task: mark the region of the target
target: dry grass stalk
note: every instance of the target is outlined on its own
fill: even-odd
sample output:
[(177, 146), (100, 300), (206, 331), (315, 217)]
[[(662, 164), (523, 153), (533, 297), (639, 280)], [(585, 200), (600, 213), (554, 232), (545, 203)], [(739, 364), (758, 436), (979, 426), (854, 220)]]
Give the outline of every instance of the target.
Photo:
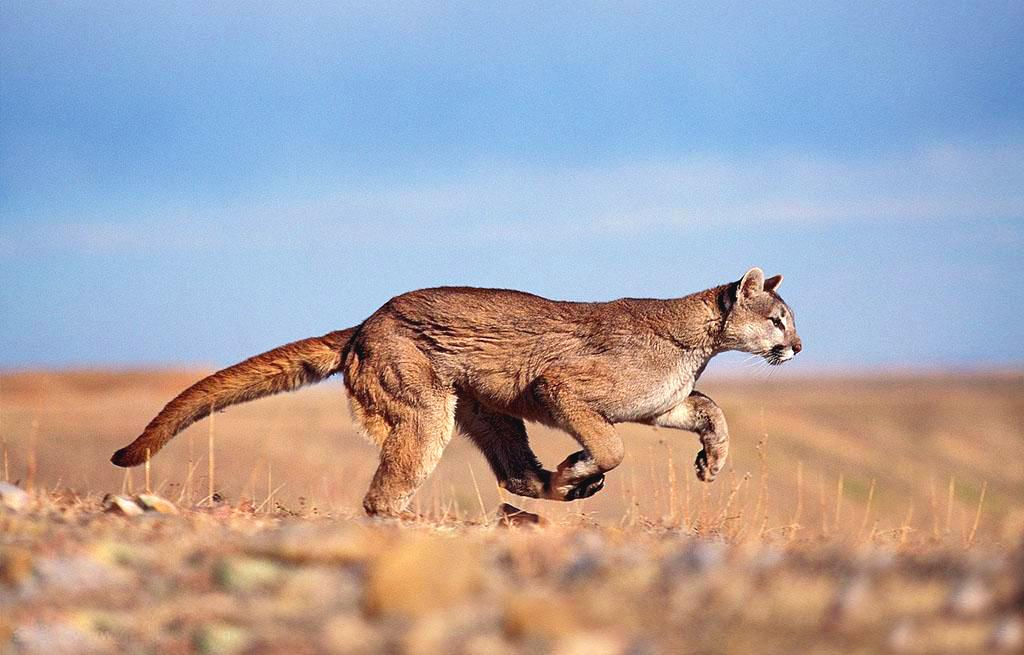
[(254, 503), (256, 499), (256, 479), (259, 473), (259, 469), (263, 462), (263, 459), (257, 459), (254, 464), (245, 483), (241, 488), (247, 490), (249, 499)]
[(188, 503), (191, 507), (194, 501), (193, 476), (195, 468), (194, 445), (194, 432), (189, 431), (188, 436), (188, 464), (185, 488), (182, 493), (187, 492)]
[(257, 507), (253, 511), (253, 513), (258, 513), (266, 508), (267, 514), (273, 511), (272, 505), (270, 505), (272, 497), (286, 485), (282, 483), (282, 484), (270, 491), (264, 501)]
[[(756, 451), (758, 454), (760, 473), (760, 480), (757, 498), (753, 512), (754, 517), (763, 517), (761, 529), (758, 533), (762, 533), (767, 524), (768, 516), (767, 499), (768, 501), (768, 477), (767, 456), (768, 434), (766, 429), (756, 446)], [(762, 407), (761, 417), (763, 425), (764, 416), (763, 409)]]
[(803, 462), (798, 460), (797, 465), (796, 479), (797, 491), (796, 508), (789, 524), (784, 531), (791, 540), (794, 537), (796, 532), (801, 528), (800, 521), (803, 510)]
[(709, 494), (708, 484), (701, 484), (700, 487), (701, 492), (700, 497), (700, 503), (696, 523), (701, 534), (706, 534), (709, 523), (707, 513)]
[(269, 513), (273, 507), (272, 503), (274, 494), (274, 490), (272, 478), (272, 463), (268, 459), (267, 468), (267, 495), (264, 502)]
[(215, 416), (213, 403), (211, 403), (208, 421), (208, 490), (207, 503), (212, 506), (214, 501), (215, 491), (215, 467), (214, 444), (215, 437), (214, 428), (214, 418)]
[(640, 517), (640, 497), (637, 491), (637, 467), (635, 462), (630, 461), (630, 526), (635, 528)]
[(488, 519), (488, 512), (480, 491), (472, 465), (466, 464), (469, 470), (473, 485), (479, 504), (481, 512), (481, 522), (486, 523)]
[(944, 529), (944, 533), (948, 535), (950, 531), (951, 520), (955, 489), (955, 478), (951, 474), (949, 481), (947, 499), (947, 505)]
[(684, 490), (685, 494), (684, 515), (683, 519), (684, 525), (688, 528), (692, 528), (691, 497), (691, 475), (684, 475)]
[(193, 488), (193, 482), (195, 470), (198, 466), (199, 462), (193, 462), (190, 460), (185, 483), (179, 496), (178, 503), (181, 504), (185, 499), (187, 494), (187, 502), (189, 506), (192, 506), (194, 497)]
[(904, 520), (899, 529), (899, 545), (905, 545), (910, 532), (913, 530), (912, 523), (915, 508), (913, 502), (911, 502)]
[(870, 482), (868, 494), (862, 522), (856, 538), (859, 542), (869, 520), (876, 483), (876, 479), (872, 478)]
[(3, 478), (4, 482), (10, 482), (9, 465), (9, 458), (7, 444), (4, 436), (2, 441), (3, 455)]
[(819, 510), (821, 525), (821, 534), (823, 537), (829, 535), (828, 524), (828, 517), (826, 497), (824, 475), (822, 472), (818, 472), (819, 492)]
[(430, 484), (431, 490), (431, 494), (432, 516), (436, 518), (441, 515), (441, 504), (439, 494), (438, 494), (436, 481), (432, 479)]
[(983, 504), (987, 488), (987, 481), (983, 481), (978, 503), (975, 514), (974, 519), (966, 544), (966, 548), (970, 548), (974, 541), (977, 530), (979, 526)]
[(652, 483), (653, 499), (653, 507), (652, 516), (665, 516), (665, 506), (669, 504), (668, 493), (665, 487), (665, 481), (667, 477), (667, 473), (662, 470), (664, 463), (663, 459), (658, 457), (656, 453), (656, 446), (652, 442), (648, 449), (648, 456), (650, 464), (649, 469)]
[(841, 509), (844, 492), (844, 474), (840, 473), (837, 484), (837, 490), (835, 511), (834, 528), (837, 533), (840, 529), (841, 523)]
[(740, 490), (750, 478), (750, 474), (746, 473), (740, 480), (731, 487), (729, 494), (723, 505), (719, 515), (719, 522), (722, 524), (727, 521), (741, 518), (743, 514), (742, 507), (734, 518), (729, 516), (729, 511), (737, 495)]
[[(2, 428), (2, 422), (0, 422), (0, 444), (2, 444), (3, 470), (3, 482), (10, 482), (9, 465), (9, 459), (6, 436)], [(1, 413), (0, 417), (2, 417)]]
[(677, 481), (674, 464), (670, 450), (666, 445), (668, 474), (669, 494), (669, 513), (668, 522), (673, 527), (678, 527), (679, 521), (677, 502)]
[(39, 430), (39, 419), (33, 419), (31, 425), (29, 444), (27, 459), (26, 490), (31, 493), (34, 489), (37, 472), (37, 441)]

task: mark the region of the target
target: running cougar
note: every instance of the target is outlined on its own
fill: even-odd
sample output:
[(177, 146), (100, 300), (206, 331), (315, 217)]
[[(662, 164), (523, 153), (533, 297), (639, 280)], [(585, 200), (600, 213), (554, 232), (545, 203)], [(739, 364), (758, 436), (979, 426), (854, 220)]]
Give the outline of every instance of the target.
[[(754, 267), (739, 280), (674, 300), (624, 299), (599, 303), (559, 302), (517, 291), (458, 287), (418, 290), (394, 297), (358, 326), (284, 345), (213, 374), (190, 387), (165, 406), (133, 443), (117, 451), (110, 461), (124, 467), (141, 464), (184, 428), (221, 408), (314, 383), (341, 371), (355, 418), (381, 450), (379, 464), (363, 504), (368, 514), (398, 515), (437, 463), (456, 426), (482, 450), (502, 487), (522, 496), (565, 501), (589, 497), (604, 487), (604, 474), (621, 463), (625, 447), (613, 428), (615, 423), (636, 422), (696, 432), (703, 445), (694, 462), (698, 478), (713, 481), (728, 453), (728, 431), (722, 411), (710, 398), (692, 388), (712, 356), (723, 351), (737, 350), (760, 355), (773, 366), (789, 360), (802, 349), (791, 311), (776, 292), (783, 276), (766, 277)], [(573, 436), (583, 447), (551, 471), (545, 470), (529, 446), (524, 419), (559, 428)]]

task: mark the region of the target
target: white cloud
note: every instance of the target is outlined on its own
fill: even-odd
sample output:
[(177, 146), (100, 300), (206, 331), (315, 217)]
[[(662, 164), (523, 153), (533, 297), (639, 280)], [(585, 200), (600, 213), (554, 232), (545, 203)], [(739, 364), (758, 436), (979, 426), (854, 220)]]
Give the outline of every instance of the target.
[(413, 181), (403, 185), (379, 182), (341, 188), (260, 193), (232, 203), (184, 203), (179, 207), (81, 207), (72, 221), (57, 213), (9, 217), (0, 228), (0, 255), (30, 251), (73, 251), (87, 253), (243, 248), (308, 249), (340, 244), (369, 244), (382, 237), (413, 242), (469, 243), (478, 240), (515, 241), (552, 240), (684, 229), (689, 225), (824, 224), (830, 223), (1024, 218), (1024, 147), (1016, 144), (998, 147), (967, 147), (947, 145), (871, 159), (786, 155), (737, 158), (698, 156), (680, 159), (586, 167), (551, 167), (495, 166), (441, 179)]

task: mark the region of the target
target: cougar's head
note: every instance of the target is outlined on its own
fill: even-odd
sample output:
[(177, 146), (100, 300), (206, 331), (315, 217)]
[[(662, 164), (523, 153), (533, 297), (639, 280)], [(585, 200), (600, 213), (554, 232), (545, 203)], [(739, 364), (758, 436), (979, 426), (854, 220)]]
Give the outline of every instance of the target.
[(801, 340), (797, 334), (793, 312), (776, 292), (783, 278), (780, 274), (766, 279), (760, 268), (752, 268), (736, 283), (728, 288), (724, 302), (727, 313), (721, 341), (723, 349), (736, 350), (761, 355), (770, 365), (778, 365), (790, 360), (802, 349)]

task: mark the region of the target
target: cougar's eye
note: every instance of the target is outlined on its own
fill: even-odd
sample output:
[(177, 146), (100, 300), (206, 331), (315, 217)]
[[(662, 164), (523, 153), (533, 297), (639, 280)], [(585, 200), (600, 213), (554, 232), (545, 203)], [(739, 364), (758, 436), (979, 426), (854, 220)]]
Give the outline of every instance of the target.
[(774, 318), (770, 318), (771, 322), (781, 331), (785, 332), (785, 325), (781, 319), (772, 317)]

